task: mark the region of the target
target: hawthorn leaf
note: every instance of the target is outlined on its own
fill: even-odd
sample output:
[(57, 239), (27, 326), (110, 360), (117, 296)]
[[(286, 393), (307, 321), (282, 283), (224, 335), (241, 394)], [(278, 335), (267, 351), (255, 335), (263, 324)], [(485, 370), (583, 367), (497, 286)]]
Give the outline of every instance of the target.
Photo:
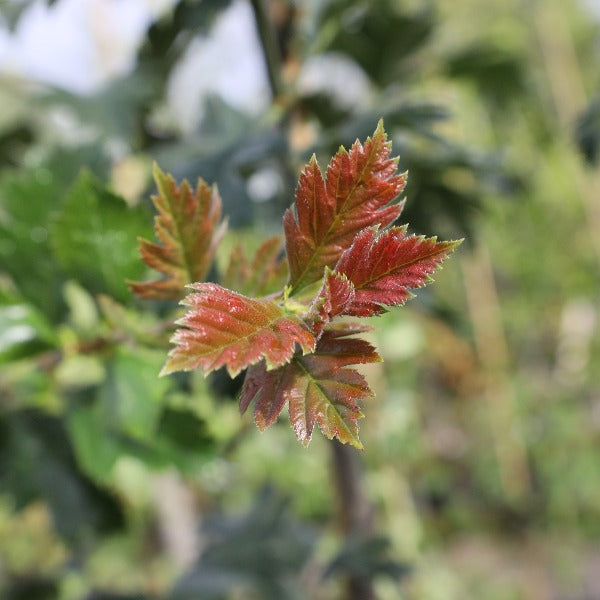
[(295, 205), (286, 211), (284, 218), (287, 256), (290, 268), (292, 293), (320, 279), (326, 266), (334, 267), (343, 251), (351, 245), (355, 236), (366, 227), (377, 225), (388, 226), (401, 214), (403, 202), (392, 202), (404, 190), (406, 175), (396, 175), (398, 158), (390, 158), (391, 144), (380, 121), (372, 137), (363, 144), (356, 140), (349, 152), (342, 146), (329, 165), (325, 180), (314, 156), (301, 174), (296, 192)]
[(352, 305), (355, 293), (353, 284), (344, 274), (333, 271), (326, 267), (323, 283), (308, 312), (308, 317), (312, 322), (312, 328), (316, 335), (320, 335), (327, 323), (334, 317), (345, 312), (348, 307)]
[(381, 359), (371, 344), (365, 340), (347, 336), (363, 331), (367, 328), (345, 325), (325, 330), (313, 354), (302, 355), (296, 353), (291, 362), (277, 369), (268, 371), (264, 361), (250, 367), (241, 392), (240, 409), (243, 414), (254, 399), (254, 418), (259, 429), (263, 430), (275, 422), (283, 407), (288, 404), (290, 421), (298, 439), (303, 445), (308, 446), (316, 424), (328, 439), (337, 438), (358, 448), (363, 448), (358, 436), (358, 420), (364, 416), (357, 401), (370, 398), (373, 394), (363, 376), (355, 370), (346, 368), (350, 365), (377, 362)]
[(226, 221), (219, 223), (221, 216), (221, 199), (215, 186), (210, 186), (200, 177), (195, 192), (186, 179), (178, 186), (171, 175), (164, 173), (155, 163), (154, 176), (159, 193), (151, 198), (158, 212), (154, 222), (156, 236), (160, 243), (155, 243), (142, 238), (138, 239), (140, 252), (143, 260), (147, 265), (166, 276), (166, 278), (147, 282), (129, 282), (132, 291), (142, 298), (155, 299), (180, 299), (185, 293), (185, 286), (190, 283), (203, 280), (210, 268), (216, 249), (226, 231)]
[(436, 237), (426, 238), (424, 236), (406, 235), (406, 226), (390, 228), (381, 232), (374, 228), (368, 228), (357, 235), (351, 247), (343, 253), (336, 267), (336, 271), (346, 276), (354, 284), (355, 293), (352, 302), (345, 310), (346, 314), (354, 316), (370, 316), (380, 314), (385, 311), (384, 306), (399, 306), (412, 296), (409, 288), (420, 288), (432, 280), (430, 276), (463, 240), (438, 242)]
[(244, 248), (240, 245), (235, 246), (231, 254), (229, 263), (222, 281), (224, 287), (235, 290), (246, 295), (259, 296), (264, 296), (282, 289), (288, 278), (288, 271), (287, 262), (282, 252), (282, 237), (274, 236), (264, 241), (257, 250), (251, 262), (248, 261)]
[(313, 334), (298, 316), (286, 313), (276, 302), (266, 299), (254, 299), (237, 293), (213, 283), (198, 283), (187, 286), (196, 291), (181, 302), (188, 307), (187, 313), (176, 324), (181, 325), (170, 341), (176, 345), (170, 352), (168, 359), (160, 375), (182, 370), (189, 370), (201, 367), (205, 374), (225, 366), (231, 377), (235, 377), (242, 370), (264, 358), (268, 369), (272, 369), (288, 362), (294, 353), (297, 343), (305, 354), (314, 350), (316, 341)]

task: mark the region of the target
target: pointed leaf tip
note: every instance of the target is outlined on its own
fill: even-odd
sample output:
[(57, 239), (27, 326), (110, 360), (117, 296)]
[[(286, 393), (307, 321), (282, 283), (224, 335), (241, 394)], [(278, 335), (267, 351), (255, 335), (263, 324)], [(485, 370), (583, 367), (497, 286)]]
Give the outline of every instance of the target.
[(147, 265), (165, 276), (163, 279), (145, 282), (129, 282), (130, 287), (134, 293), (144, 298), (175, 300), (181, 298), (184, 292), (183, 288), (188, 283), (202, 280), (210, 268), (217, 247), (226, 230), (226, 221), (221, 221), (221, 200), (215, 186), (211, 187), (203, 180), (199, 178), (196, 190), (192, 189), (187, 180), (183, 180), (179, 187), (171, 175), (162, 171), (156, 162), (153, 165), (153, 173), (158, 193), (151, 198), (157, 211), (154, 224), (158, 244), (144, 239), (139, 239), (139, 247), (142, 259)]
[(295, 210), (289, 208), (284, 217), (287, 255), (290, 267), (290, 280), (293, 293), (321, 279), (325, 266), (334, 267), (341, 254), (351, 245), (354, 238), (364, 228), (375, 225), (388, 226), (400, 215), (402, 205), (395, 200), (405, 187), (406, 177), (397, 173), (397, 160), (390, 157), (391, 147), (381, 121), (372, 137), (363, 144), (357, 140), (348, 152), (342, 146), (328, 166), (326, 179), (322, 174), (316, 162), (311, 159), (301, 175), (296, 192)]
[(435, 237), (429, 238), (422, 236), (406, 236), (406, 226), (390, 228), (379, 233), (375, 228), (366, 229), (357, 235), (352, 246), (344, 252), (336, 266), (336, 271), (345, 274), (354, 285), (355, 293), (353, 303), (345, 310), (346, 314), (357, 316), (371, 316), (384, 313), (384, 306), (400, 306), (413, 295), (409, 290), (422, 287), (431, 281), (431, 275), (458, 245), (457, 241), (439, 242)]

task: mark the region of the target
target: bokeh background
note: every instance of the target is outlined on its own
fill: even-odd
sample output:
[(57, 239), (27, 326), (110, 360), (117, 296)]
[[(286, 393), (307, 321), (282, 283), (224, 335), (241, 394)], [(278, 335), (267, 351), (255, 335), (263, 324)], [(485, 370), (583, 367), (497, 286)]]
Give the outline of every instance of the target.
[[(600, 4), (593, 0), (132, 0), (1, 0), (0, 5), (0, 597), (10, 600), (141, 600), (347, 598), (426, 600), (597, 600), (600, 596), (600, 169)], [(136, 301), (123, 281), (148, 276), (137, 254), (137, 235), (151, 236), (151, 161), (177, 176), (218, 183), (232, 232), (219, 257), (221, 269), (235, 240), (255, 248), (266, 235), (278, 233), (301, 167), (315, 151), (323, 167), (338, 147), (371, 134), (381, 116), (409, 179), (404, 221), (414, 232), (467, 239), (431, 285), (406, 306), (374, 320), (373, 338), (386, 362), (367, 372), (378, 397), (366, 405), (361, 437), (367, 449), (352, 458), (358, 505), (369, 512), (369, 527), (354, 531), (344, 528), (329, 443), (318, 432), (307, 450), (298, 444), (285, 419), (262, 435), (236, 408), (234, 384), (223, 377), (156, 377), (165, 357), (165, 320), (173, 307)], [(363, 597), (351, 585), (363, 583)]]

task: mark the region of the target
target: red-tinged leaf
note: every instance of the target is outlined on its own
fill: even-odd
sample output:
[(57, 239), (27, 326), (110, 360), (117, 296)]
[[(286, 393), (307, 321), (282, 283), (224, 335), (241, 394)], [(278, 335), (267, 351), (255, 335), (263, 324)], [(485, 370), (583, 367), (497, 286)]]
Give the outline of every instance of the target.
[(315, 425), (319, 426), (324, 435), (330, 439), (336, 437), (341, 441), (362, 448), (358, 435), (358, 421), (363, 415), (358, 402), (373, 396), (363, 376), (355, 370), (346, 368), (350, 365), (376, 362), (381, 360), (372, 346), (365, 340), (346, 337), (365, 328), (345, 326), (325, 330), (313, 354), (303, 356), (296, 354), (290, 363), (271, 371), (266, 370), (264, 362), (253, 365), (248, 371), (241, 394), (240, 409), (243, 413), (254, 399), (254, 415), (257, 426), (262, 430), (274, 423), (284, 406), (288, 403), (291, 424), (299, 440), (306, 446), (310, 442)]
[(266, 239), (257, 250), (251, 262), (248, 261), (245, 251), (241, 245), (236, 246), (233, 250), (222, 282), (224, 287), (235, 290), (247, 295), (256, 296), (263, 296), (282, 289), (288, 278), (288, 269), (286, 260), (282, 253), (282, 240), (279, 235)]
[(185, 293), (185, 285), (202, 280), (210, 268), (217, 247), (225, 231), (226, 223), (219, 224), (221, 216), (221, 201), (216, 187), (210, 187), (204, 180), (199, 179), (195, 192), (185, 179), (178, 187), (172, 176), (164, 173), (155, 164), (154, 175), (158, 192), (152, 199), (158, 212), (154, 224), (156, 236), (160, 243), (154, 243), (144, 239), (138, 240), (142, 258), (147, 265), (166, 276), (164, 279), (146, 282), (130, 282), (131, 290), (142, 298), (163, 299), (180, 299)]
[(396, 175), (398, 159), (389, 158), (391, 146), (380, 120), (372, 138), (368, 138), (364, 145), (357, 140), (348, 153), (343, 146), (329, 164), (325, 181), (314, 156), (301, 175), (296, 192), (295, 207), (285, 212), (284, 219), (287, 258), (290, 266), (292, 293), (320, 279), (326, 266), (333, 267), (344, 250), (350, 246), (356, 234), (366, 227), (377, 225), (388, 226), (401, 214), (402, 203), (391, 203), (404, 189), (406, 180), (405, 175)]
[(212, 283), (197, 283), (190, 286), (195, 292), (186, 297), (182, 303), (189, 307), (188, 313), (176, 323), (183, 326), (176, 331), (171, 341), (177, 345), (171, 351), (160, 375), (165, 375), (175, 371), (195, 369), (201, 367), (205, 374), (225, 366), (232, 377), (236, 376), (240, 371), (264, 358), (269, 369), (288, 363), (294, 353), (296, 343), (300, 346), (303, 352), (313, 352), (315, 345), (315, 338), (301, 319), (294, 315), (288, 315), (274, 302), (264, 299), (252, 299)]
[(315, 298), (309, 310), (307, 318), (313, 322), (312, 328), (316, 335), (320, 335), (327, 323), (336, 316), (345, 312), (352, 304), (355, 294), (353, 285), (344, 274), (331, 271), (327, 266), (321, 289)]
[(371, 316), (384, 312), (384, 306), (399, 306), (412, 296), (410, 289), (422, 287), (431, 280), (430, 276), (461, 241), (439, 242), (435, 237), (427, 238), (420, 236), (406, 236), (406, 227), (393, 227), (379, 233), (376, 228), (369, 228), (357, 235), (353, 244), (341, 257), (335, 270), (345, 275), (354, 284), (355, 294), (352, 303), (344, 312), (353, 316)]

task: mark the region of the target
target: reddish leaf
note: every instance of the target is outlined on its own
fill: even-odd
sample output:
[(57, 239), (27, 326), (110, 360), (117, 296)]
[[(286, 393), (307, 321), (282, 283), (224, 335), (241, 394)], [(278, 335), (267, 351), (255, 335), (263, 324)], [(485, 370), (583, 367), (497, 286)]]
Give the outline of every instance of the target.
[(398, 159), (389, 159), (391, 146), (380, 120), (372, 138), (368, 138), (364, 145), (357, 140), (348, 153), (343, 146), (329, 164), (325, 182), (315, 157), (311, 159), (300, 178), (296, 193), (295, 210), (287, 209), (284, 218), (287, 257), (290, 266), (292, 293), (320, 279), (326, 266), (333, 267), (344, 250), (350, 246), (356, 234), (366, 227), (377, 225), (388, 226), (399, 216), (402, 209), (402, 203), (389, 204), (403, 191), (405, 184), (405, 175), (396, 175)]
[(185, 326), (177, 330), (171, 341), (177, 345), (170, 352), (161, 375), (181, 370), (188, 370), (201, 367), (205, 374), (225, 366), (232, 377), (236, 376), (240, 371), (264, 358), (268, 368), (274, 368), (288, 362), (294, 353), (296, 342), (304, 352), (312, 352), (315, 346), (315, 337), (299, 317), (286, 314), (283, 309), (274, 302), (264, 299), (252, 299), (212, 283), (198, 283), (189, 286), (197, 292), (185, 297), (183, 303), (190, 308), (185, 316), (176, 323)]
[(258, 249), (252, 261), (248, 262), (245, 251), (241, 245), (236, 246), (232, 251), (227, 269), (222, 282), (225, 287), (238, 291), (247, 295), (262, 296), (281, 290), (287, 281), (288, 275), (287, 261), (282, 254), (282, 240), (280, 236), (274, 236), (266, 240)]
[(327, 323), (336, 316), (345, 312), (352, 304), (355, 294), (353, 285), (345, 275), (332, 271), (327, 266), (321, 290), (315, 298), (309, 310), (308, 317), (313, 323), (312, 328), (316, 335), (320, 335)]
[(221, 201), (215, 186), (211, 187), (200, 178), (194, 192), (186, 179), (178, 187), (172, 176), (164, 173), (155, 164), (154, 175), (158, 192), (152, 199), (158, 212), (154, 225), (159, 244), (143, 239), (138, 240), (142, 258), (147, 265), (165, 275), (164, 279), (146, 282), (133, 282), (129, 284), (134, 293), (144, 298), (163, 299), (179, 299), (185, 294), (185, 284), (203, 280), (210, 267), (217, 247), (225, 231), (226, 223), (219, 224), (221, 213)]
[(437, 238), (426, 238), (422, 236), (406, 236), (406, 227), (392, 227), (379, 233), (376, 228), (369, 228), (357, 235), (352, 246), (343, 253), (336, 267), (336, 271), (346, 275), (356, 288), (353, 302), (345, 312), (354, 316), (369, 316), (379, 314), (385, 311), (382, 305), (393, 306), (401, 305), (412, 295), (409, 289), (422, 287), (431, 280), (430, 276), (461, 241), (437, 242)]
[(353, 369), (344, 368), (350, 365), (381, 361), (380, 357), (367, 341), (346, 336), (365, 330), (364, 328), (344, 326), (340, 328), (326, 330), (318, 343), (314, 354), (303, 355), (296, 354), (290, 363), (271, 371), (266, 370), (264, 362), (252, 366), (248, 371), (241, 395), (240, 408), (243, 413), (255, 399), (254, 414), (257, 426), (262, 430), (274, 423), (287, 401), (289, 405), (290, 421), (299, 440), (306, 446), (310, 442), (315, 424), (319, 426), (324, 435), (330, 439), (336, 437), (341, 441), (362, 448), (358, 435), (357, 420), (363, 416), (357, 401), (372, 397), (372, 393), (362, 375)]

